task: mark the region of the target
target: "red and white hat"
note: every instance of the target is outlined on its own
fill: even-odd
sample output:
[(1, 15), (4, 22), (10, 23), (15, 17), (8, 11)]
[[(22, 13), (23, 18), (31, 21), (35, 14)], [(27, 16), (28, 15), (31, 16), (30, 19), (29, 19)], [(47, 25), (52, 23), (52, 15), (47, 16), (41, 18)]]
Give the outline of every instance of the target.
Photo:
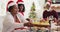
[(18, 4), (24, 4), (23, 1), (24, 0), (18, 0), (17, 3)]
[(10, 6), (17, 5), (14, 1), (9, 1), (7, 5), (9, 9)]
[(47, 0), (47, 3), (45, 4), (51, 5), (51, 0)]
[(14, 1), (9, 1), (7, 4), (7, 12), (8, 10), (8, 9), (10, 6), (17, 5)]

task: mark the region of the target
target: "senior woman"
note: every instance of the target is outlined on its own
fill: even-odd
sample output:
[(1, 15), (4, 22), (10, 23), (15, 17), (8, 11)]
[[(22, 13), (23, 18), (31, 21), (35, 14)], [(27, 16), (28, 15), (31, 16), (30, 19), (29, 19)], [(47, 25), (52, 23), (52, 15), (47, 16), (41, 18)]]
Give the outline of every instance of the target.
[(28, 23), (28, 21), (26, 21), (24, 17), (20, 14), (19, 14), (18, 10), (19, 12), (19, 10), (16, 3), (12, 1), (9, 1), (7, 7), (8, 9), (6, 10), (8, 10), (4, 19), (3, 24), (3, 28), (2, 32), (20, 32), (21, 28), (22, 30), (26, 28), (24, 28), (24, 23)]

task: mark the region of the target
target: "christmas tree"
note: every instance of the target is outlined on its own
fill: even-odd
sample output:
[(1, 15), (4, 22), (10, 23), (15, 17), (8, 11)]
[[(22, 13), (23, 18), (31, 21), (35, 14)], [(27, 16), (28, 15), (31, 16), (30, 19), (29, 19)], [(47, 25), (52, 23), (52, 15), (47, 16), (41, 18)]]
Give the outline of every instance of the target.
[(33, 2), (31, 9), (29, 17), (30, 18), (35, 20), (36, 18), (35, 7), (34, 3)]

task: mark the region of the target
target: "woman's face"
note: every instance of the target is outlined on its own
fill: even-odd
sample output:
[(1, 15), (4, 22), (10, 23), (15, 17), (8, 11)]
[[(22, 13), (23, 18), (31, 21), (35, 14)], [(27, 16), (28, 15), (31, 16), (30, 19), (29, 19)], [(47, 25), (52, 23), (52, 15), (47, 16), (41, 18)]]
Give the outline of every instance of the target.
[(21, 5), (20, 7), (19, 5), (19, 10), (22, 11), (23, 11), (23, 5)]
[(11, 12), (15, 14), (17, 14), (17, 13), (19, 10), (17, 6), (18, 5), (14, 5), (12, 11)]

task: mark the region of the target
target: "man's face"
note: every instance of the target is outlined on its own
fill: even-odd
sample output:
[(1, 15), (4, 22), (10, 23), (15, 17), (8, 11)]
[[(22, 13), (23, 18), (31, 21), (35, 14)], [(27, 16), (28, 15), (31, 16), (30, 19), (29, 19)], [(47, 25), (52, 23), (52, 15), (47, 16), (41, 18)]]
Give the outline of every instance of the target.
[(46, 7), (48, 10), (50, 7), (50, 5), (47, 4)]
[(17, 14), (17, 13), (19, 10), (17, 6), (18, 5), (14, 5), (12, 11), (12, 13)]

